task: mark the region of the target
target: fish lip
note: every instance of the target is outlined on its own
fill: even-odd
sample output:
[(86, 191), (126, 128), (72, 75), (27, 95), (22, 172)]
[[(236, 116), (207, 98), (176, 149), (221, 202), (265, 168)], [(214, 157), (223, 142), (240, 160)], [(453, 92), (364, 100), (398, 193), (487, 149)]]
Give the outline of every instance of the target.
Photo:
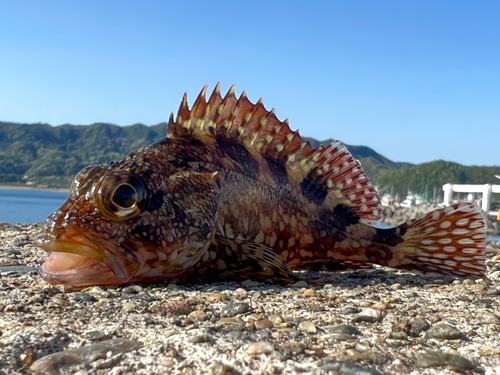
[(37, 246), (47, 251), (54, 253), (63, 253), (75, 254), (91, 260), (84, 266), (78, 266), (74, 268), (70, 268), (62, 271), (51, 269), (51, 263), (55, 260), (52, 253), (39, 269), (40, 276), (46, 281), (52, 284), (87, 285), (111, 285), (124, 284), (130, 282), (141, 265), (134, 259), (126, 259), (115, 252), (100, 248), (94, 245), (93, 241), (83, 231), (79, 231), (68, 239), (64, 236), (57, 237), (41, 233), (35, 237), (35, 242)]
[(114, 285), (119, 283), (119, 281), (110, 269), (103, 263), (91, 258), (87, 258), (87, 261), (82, 265), (67, 270), (59, 271), (50, 268), (50, 264), (54, 255), (59, 253), (52, 253), (49, 257), (39, 268), (39, 273), (43, 280), (44, 280), (50, 284), (63, 284), (75, 286), (106, 285)]

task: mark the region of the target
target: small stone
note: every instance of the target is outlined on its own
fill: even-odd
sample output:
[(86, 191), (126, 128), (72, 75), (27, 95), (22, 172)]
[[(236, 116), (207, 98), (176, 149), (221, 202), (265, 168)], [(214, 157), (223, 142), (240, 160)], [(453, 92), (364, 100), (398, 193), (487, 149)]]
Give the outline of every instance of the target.
[(12, 246), (18, 247), (22, 247), (30, 243), (31, 243), (31, 242), (23, 240), (17, 240), (12, 242)]
[(291, 285), (292, 287), (299, 288), (307, 287), (308, 286), (307, 282), (303, 280), (300, 280), (296, 282)]
[(238, 315), (243, 314), (251, 310), (251, 306), (247, 303), (242, 302), (239, 302), (235, 303), (230, 303), (223, 308), (221, 315), (224, 317), (233, 317)]
[(181, 300), (177, 300), (173, 301), (167, 301), (158, 306), (153, 307), (151, 308), (152, 312), (159, 312), (164, 315), (173, 316), (177, 316), (186, 315), (190, 314), (193, 310), (192, 306), (187, 301)]
[(224, 325), (242, 325), (243, 323), (242, 321), (237, 319), (233, 317), (224, 317), (220, 319), (219, 322), (220, 323)]
[(93, 296), (89, 294), (80, 292), (73, 292), (75, 293), (70, 293), (69, 295), (71, 299), (77, 302), (97, 302), (97, 299)]
[(142, 348), (142, 343), (136, 341), (123, 339), (113, 339), (96, 343), (75, 349), (68, 350), (48, 355), (37, 360), (30, 366), (30, 370), (35, 373), (50, 374), (55, 374), (63, 372), (67, 373), (66, 368), (72, 366), (82, 364), (89, 365), (99, 359), (105, 360), (115, 359), (101, 364), (95, 364), (101, 368), (112, 367), (118, 363), (121, 357), (116, 361), (116, 356)]
[(407, 334), (406, 332), (402, 331), (394, 331), (392, 332), (391, 333), (391, 338), (397, 340), (407, 340), (408, 335)]
[(101, 297), (102, 298), (110, 298), (113, 296), (110, 292), (99, 287), (93, 287), (89, 289), (88, 288), (87, 292), (92, 295)]
[(232, 365), (220, 362), (216, 362), (212, 367), (210, 370), (210, 375), (225, 375), (229, 373), (233, 372), (234, 368)]
[(500, 356), (500, 347), (491, 346), (489, 345), (484, 345), (480, 347), (479, 350), (480, 355), (485, 356)]
[(111, 336), (101, 331), (90, 331), (85, 334), (88, 340), (93, 341), (101, 341), (106, 340), (111, 338)]
[(87, 313), (87, 311), (82, 309), (75, 309), (74, 311), (73, 309), (73, 314), (79, 318), (83, 318)]
[(424, 319), (413, 319), (411, 322), (410, 320), (408, 334), (413, 337), (418, 337), (421, 333), (426, 331), (431, 327), (429, 323)]
[(219, 292), (215, 292), (208, 296), (206, 299), (208, 302), (218, 302), (222, 301), (227, 300), (227, 295)]
[(246, 290), (242, 288), (237, 288), (232, 294), (237, 298), (242, 299), (246, 298), (248, 294)]
[(281, 315), (275, 314), (271, 314), (269, 317), (269, 321), (270, 319), (273, 323), (274, 324), (279, 325), (283, 323), (284, 323), (284, 319)]
[(53, 302), (62, 307), (68, 306), (70, 303), (68, 299), (61, 296), (56, 296), (53, 298)]
[(401, 285), (405, 285), (407, 282), (407, 278), (403, 276), (398, 276), (395, 278), (395, 282), (401, 284)]
[(397, 284), (392, 284), (391, 287), (392, 290), (398, 290), (402, 288), (403, 286), (399, 283), (395, 283)]
[(386, 303), (380, 302), (378, 302), (376, 303), (371, 306), (373, 309), (380, 310), (385, 310), (389, 307), (388, 306)]
[(483, 313), (478, 314), (478, 321), (479, 319), (480, 323), (485, 324), (500, 325), (500, 318), (498, 315), (491, 313), (487, 312), (483, 312)]
[(359, 330), (354, 327), (350, 325), (340, 324), (342, 325), (338, 325), (332, 328), (331, 332), (334, 333), (340, 333), (347, 334), (353, 336), (360, 335), (361, 333)]
[(197, 321), (204, 321), (208, 319), (208, 317), (204, 310), (197, 310), (193, 311), (187, 317)]
[(207, 333), (203, 333), (193, 337), (192, 342), (196, 344), (197, 343), (206, 343), (212, 341), (213, 339), (211, 335)]
[(306, 289), (302, 294), (302, 296), (308, 298), (306, 297), (311, 297), (315, 295), (315, 290), (313, 289)]
[(316, 327), (312, 322), (308, 321), (303, 321), (299, 323), (298, 328), (299, 330), (311, 333), (316, 333)]
[(326, 362), (321, 368), (324, 372), (342, 375), (384, 375), (384, 374), (374, 369), (368, 369), (358, 365), (351, 362)]
[(382, 315), (381, 311), (370, 308), (363, 308), (362, 311), (353, 317), (352, 322), (369, 322), (371, 323), (380, 321), (382, 319)]
[(445, 339), (450, 340), (459, 339), (463, 337), (462, 332), (455, 327), (451, 325), (444, 323), (440, 323), (430, 327), (430, 329), (425, 333), (424, 338), (427, 339), (433, 338), (438, 339)]
[(139, 292), (132, 286), (127, 286), (122, 289), (122, 294), (136, 294)]
[(258, 329), (264, 329), (273, 328), (274, 325), (273, 324), (270, 320), (266, 319), (261, 319), (263, 320), (258, 320), (254, 322), (255, 328)]
[(264, 354), (268, 354), (274, 351), (274, 347), (270, 342), (266, 341), (261, 341), (249, 345), (249, 347), (245, 350), (246, 354), (251, 356), (255, 355)]
[(348, 314), (355, 314), (359, 312), (359, 309), (355, 307), (349, 306), (343, 309), (342, 313), (347, 315)]
[(128, 302), (124, 302), (122, 305), (122, 310), (125, 312), (132, 312), (136, 310), (137, 308), (136, 304), (134, 303)]
[(438, 314), (433, 314), (428, 317), (428, 319), (431, 324), (435, 324), (441, 321), (442, 320), (441, 316), (437, 315)]
[(91, 363), (91, 367), (96, 370), (103, 369), (108, 369), (116, 366), (121, 360), (123, 355), (122, 353), (117, 353), (119, 354), (113, 355), (108, 358), (99, 359), (94, 362)]
[(261, 283), (254, 281), (250, 280), (246, 280), (241, 283), (242, 286), (248, 288), (252, 288), (257, 286)]
[(462, 371), (466, 370), (470, 370), (474, 368), (474, 365), (466, 358), (457, 354), (445, 353), (441, 351), (430, 351), (426, 352), (417, 354), (415, 363), (415, 367), (425, 368), (434, 367), (449, 366), (453, 369)]

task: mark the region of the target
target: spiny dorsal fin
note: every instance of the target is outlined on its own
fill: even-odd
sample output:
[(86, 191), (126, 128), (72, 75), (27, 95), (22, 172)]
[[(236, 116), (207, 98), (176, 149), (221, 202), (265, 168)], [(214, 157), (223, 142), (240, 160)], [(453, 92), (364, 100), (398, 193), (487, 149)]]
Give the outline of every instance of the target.
[(270, 112), (264, 107), (262, 99), (255, 104), (251, 103), (244, 91), (239, 98), (236, 97), (234, 84), (223, 98), (220, 93), (220, 82), (206, 101), (207, 86), (204, 86), (190, 110), (187, 103), (187, 95), (183, 97), (176, 120), (169, 122), (167, 133), (169, 137), (193, 137), (201, 139), (223, 139), (244, 145), (252, 154), (257, 154), (280, 163), (286, 170), (290, 178), (299, 186), (303, 194), (310, 202), (331, 207), (342, 204), (349, 208), (361, 218), (367, 220), (378, 220), (381, 216), (380, 200), (378, 194), (369, 181), (360, 164), (351, 154), (344, 145), (337, 141), (325, 147), (314, 148), (295, 131), (291, 130), (287, 120), (281, 121), (277, 118), (273, 108)]

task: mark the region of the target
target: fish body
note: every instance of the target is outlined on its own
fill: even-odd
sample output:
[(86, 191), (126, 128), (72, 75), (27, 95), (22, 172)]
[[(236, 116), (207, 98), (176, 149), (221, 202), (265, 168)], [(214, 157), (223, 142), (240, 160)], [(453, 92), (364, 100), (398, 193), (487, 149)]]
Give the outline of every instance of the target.
[(75, 177), (68, 200), (54, 213), (48, 217), (45, 231), (37, 237), (37, 244), (52, 253), (40, 269), (41, 276), (48, 282), (76, 285), (107, 285), (165, 280), (176, 278), (186, 281), (193, 280), (245, 279), (294, 281), (298, 278), (294, 270), (309, 269), (329, 271), (379, 264), (396, 268), (450, 274), (465, 277), (483, 277), (485, 273), (485, 235), (483, 218), (478, 207), (470, 203), (461, 203), (431, 212), (422, 218), (388, 229), (375, 228), (369, 224), (380, 220), (382, 212), (379, 197), (359, 163), (340, 142), (314, 148), (284, 121), (280, 121), (273, 111), (266, 110), (261, 101), (252, 104), (244, 93), (237, 99), (233, 86), (223, 98), (218, 84), (209, 99), (205, 99), (206, 85), (190, 109), (184, 95), (176, 120), (172, 115), (168, 124), (167, 137), (152, 145), (132, 153), (120, 161), (85, 168)]

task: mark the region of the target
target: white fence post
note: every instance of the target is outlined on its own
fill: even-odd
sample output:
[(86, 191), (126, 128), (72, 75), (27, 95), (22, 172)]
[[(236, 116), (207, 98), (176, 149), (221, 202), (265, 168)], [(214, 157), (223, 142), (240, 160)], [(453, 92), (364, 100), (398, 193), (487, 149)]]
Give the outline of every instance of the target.
[(490, 184), (485, 184), (484, 186), (482, 204), (482, 210), (487, 213), (490, 207), (491, 197), (492, 189), (492, 185)]
[(452, 201), (453, 184), (448, 183), (448, 184), (443, 185), (444, 197), (444, 204), (447, 206), (451, 205)]

